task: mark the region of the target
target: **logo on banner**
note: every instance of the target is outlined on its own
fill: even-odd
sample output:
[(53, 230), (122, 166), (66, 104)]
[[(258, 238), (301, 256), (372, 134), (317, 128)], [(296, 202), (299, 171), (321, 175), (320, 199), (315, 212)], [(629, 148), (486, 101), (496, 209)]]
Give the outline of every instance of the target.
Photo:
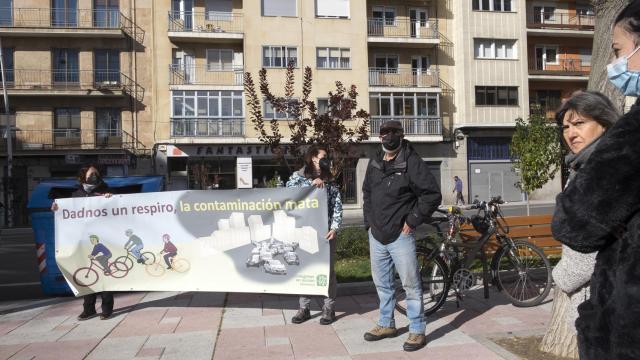
[(326, 275), (317, 275), (316, 278), (316, 285), (319, 286), (327, 286), (328, 282), (327, 277)]

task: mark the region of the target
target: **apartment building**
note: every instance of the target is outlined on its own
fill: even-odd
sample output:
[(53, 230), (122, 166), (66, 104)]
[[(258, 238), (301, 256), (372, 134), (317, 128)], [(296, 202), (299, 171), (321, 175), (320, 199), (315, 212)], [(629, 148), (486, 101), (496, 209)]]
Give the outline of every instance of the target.
[[(455, 85), (458, 103), (455, 126), (456, 139), (460, 139), (458, 151), (458, 161), (465, 162), (466, 172), (462, 174), (466, 181), (469, 200), (486, 198), (499, 195), (509, 201), (522, 201), (525, 196), (517, 189), (518, 175), (512, 170), (509, 146), (516, 118), (526, 118), (537, 105), (550, 117), (564, 99), (577, 90), (586, 88), (590, 64), (594, 25), (593, 9), (585, 2), (574, 1), (500, 0), (474, 0), (467, 2), (456, 2), (454, 9), (456, 29), (455, 39), (457, 74)], [(560, 188), (560, 175), (553, 181), (532, 195), (532, 199), (552, 200)]]
[[(328, 92), (335, 89), (335, 81), (358, 86), (359, 106), (370, 112), (372, 140), (362, 145), (345, 172), (346, 189), (342, 199), (347, 208), (361, 208), (361, 187), (369, 156), (379, 148), (377, 133), (382, 122), (391, 118), (401, 120), (407, 135), (440, 178), (443, 156), (442, 143), (452, 125), (453, 91), (447, 78), (451, 72), (451, 45), (446, 36), (450, 15), (443, 2), (386, 0), (326, 0), (320, 1), (286, 0), (243, 1), (237, 0), (176, 0), (165, 6), (155, 4), (154, 14), (159, 29), (166, 25), (167, 34), (155, 40), (156, 101), (154, 114), (160, 133), (167, 136), (158, 140), (157, 171), (167, 175), (169, 189), (179, 189), (264, 187), (269, 183), (285, 182), (291, 173), (288, 167), (259, 142), (244, 102), (243, 73), (250, 72), (256, 81), (259, 69), (267, 68), (272, 91), (282, 95), (286, 66), (291, 61), (295, 63), (296, 93), (300, 95), (303, 71), (308, 65), (313, 71), (313, 96), (321, 112), (328, 104)], [(267, 102), (262, 102), (265, 119), (282, 119), (282, 133), (287, 133), (286, 114), (276, 113)], [(238, 181), (239, 163), (245, 164), (250, 157), (251, 183)]]
[[(135, 172), (140, 158), (149, 157), (153, 143), (140, 130), (141, 124), (150, 124), (152, 120), (147, 110), (149, 95), (143, 90), (150, 84), (151, 74), (139, 72), (140, 63), (144, 63), (148, 55), (144, 42), (147, 26), (140, 22), (149, 19), (149, 12), (143, 8), (137, 9), (130, 7), (131, 2), (112, 0), (3, 0), (0, 4), (0, 33), (4, 63), (5, 85), (8, 90), (10, 117), (3, 115), (3, 135), (8, 122), (12, 128), (15, 224), (22, 225), (27, 223), (26, 205), (30, 191), (42, 178), (76, 176), (80, 164), (92, 162), (103, 166), (107, 175), (123, 175)], [(6, 137), (0, 140), (0, 156), (5, 164), (7, 154)], [(6, 184), (6, 166), (2, 166), (3, 184)]]

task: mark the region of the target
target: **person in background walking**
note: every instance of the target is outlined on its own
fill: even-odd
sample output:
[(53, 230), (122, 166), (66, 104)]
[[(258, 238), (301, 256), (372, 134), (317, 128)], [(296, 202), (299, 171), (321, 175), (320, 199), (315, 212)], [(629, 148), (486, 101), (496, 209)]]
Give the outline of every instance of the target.
[[(342, 222), (342, 205), (340, 192), (337, 186), (332, 183), (332, 176), (330, 170), (330, 163), (327, 157), (327, 149), (318, 145), (313, 145), (305, 152), (304, 163), (304, 167), (298, 171), (293, 173), (287, 183), (285, 187), (306, 187), (313, 186), (327, 189), (329, 230), (325, 237), (329, 241), (330, 251), (330, 265), (329, 296), (324, 299), (324, 303), (320, 320), (320, 324), (325, 325), (329, 325), (335, 321), (335, 312), (334, 307), (337, 288), (337, 281), (334, 267), (336, 258), (337, 238), (337, 233)], [(299, 301), (300, 307), (297, 313), (292, 319), (292, 323), (298, 324), (306, 321), (310, 319), (310, 307), (311, 299), (307, 296), (300, 296)]]
[(414, 234), (415, 228), (429, 218), (441, 202), (442, 198), (439, 186), (427, 165), (404, 137), (402, 124), (395, 119), (382, 124), (379, 132), (382, 148), (369, 162), (363, 185), (363, 208), (365, 229), (369, 231), (369, 244), (372, 276), (380, 302), (380, 315), (376, 326), (364, 334), (365, 341), (376, 341), (397, 335), (394, 316), (395, 300), (394, 267), (406, 292), (407, 314), (409, 321), (409, 336), (402, 348), (406, 351), (417, 351), (426, 345), (426, 323), (423, 310), (422, 291), (422, 283), (418, 267)]
[(456, 195), (456, 202), (455, 200), (456, 205), (464, 205), (465, 203), (462, 191), (463, 187), (463, 185), (462, 181), (458, 176), (454, 176), (454, 189), (453, 191)]
[[(601, 359), (640, 359), (640, 265), (640, 148), (640, 101), (637, 101), (630, 111), (620, 118), (601, 138), (588, 160), (556, 200), (556, 208), (552, 223), (553, 237), (574, 250), (584, 253), (598, 252), (590, 289), (590, 298), (578, 307), (579, 316), (576, 321), (580, 359), (590, 360)], [(640, 0), (634, 0), (621, 11), (614, 21), (612, 36), (612, 45), (615, 58), (607, 67), (608, 78), (615, 87), (627, 96), (640, 96)]]
[[(81, 169), (78, 176), (78, 188), (72, 193), (71, 197), (85, 197), (104, 196), (108, 198), (112, 196), (112, 191), (103, 180), (96, 166), (92, 164)], [(95, 307), (98, 293), (94, 293), (83, 296), (83, 312), (78, 316), (78, 320), (83, 321), (93, 317), (97, 314)], [(101, 306), (102, 312), (100, 316), (101, 321), (111, 317), (113, 312), (114, 302), (113, 293), (105, 291), (100, 293), (102, 301)], [(54, 199), (51, 209), (53, 211), (58, 211), (58, 206)], [(109, 271), (107, 266), (104, 271)]]

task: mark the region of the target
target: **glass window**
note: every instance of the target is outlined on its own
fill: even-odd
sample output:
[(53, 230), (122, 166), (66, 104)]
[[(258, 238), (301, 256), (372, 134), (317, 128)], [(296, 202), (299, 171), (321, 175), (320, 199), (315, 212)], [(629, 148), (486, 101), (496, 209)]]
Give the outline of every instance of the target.
[(53, 49), (53, 74), (54, 82), (79, 82), (79, 53), (77, 49)]
[(380, 101), (380, 115), (383, 116), (390, 116), (391, 114), (391, 99), (389, 98), (381, 98)]
[(207, 49), (206, 53), (207, 59), (207, 71), (229, 71), (233, 69), (233, 50), (229, 49)]
[(80, 115), (81, 113), (79, 108), (57, 108), (54, 112), (54, 124), (55, 130), (79, 130), (81, 127), (81, 119)]
[[(15, 81), (14, 80), (14, 49), (12, 48), (2, 48), (2, 54), (6, 77), (6, 81), (11, 82)], [(1, 73), (0, 75), (0, 80), (1, 78)]]
[(13, 22), (13, 0), (6, 0), (2, 6), (0, 8), (0, 26), (12, 26)]
[(372, 10), (372, 15), (373, 19), (384, 24), (388, 26), (395, 26), (396, 11), (394, 7), (374, 7)]
[(476, 100), (476, 106), (518, 106), (518, 92), (517, 87), (489, 86), (476, 86), (475, 92)]
[(475, 39), (475, 54), (476, 58), (491, 59), (516, 59), (515, 40), (503, 40), (481, 39)]
[(121, 120), (121, 113), (120, 109), (114, 108), (96, 108), (96, 125), (95, 127), (97, 136), (120, 136)]
[(268, 67), (287, 67), (291, 61), (296, 68), (297, 66), (297, 47), (275, 46), (263, 46), (263, 66)]
[(580, 50), (581, 67), (582, 66), (591, 66), (592, 53), (592, 49), (586, 48), (584, 48)]
[(318, 115), (322, 115), (328, 113), (329, 111), (329, 100), (327, 99), (319, 99), (321, 98), (317, 99), (317, 111)]
[(116, 84), (120, 82), (120, 53), (119, 49), (96, 49), (94, 52), (94, 75), (96, 83), (100, 83), (107, 82)]
[(296, 6), (297, 0), (262, 0), (262, 16), (289, 16), (294, 17), (297, 15)]
[(350, 50), (347, 48), (317, 48), (317, 68), (346, 69), (350, 68)]

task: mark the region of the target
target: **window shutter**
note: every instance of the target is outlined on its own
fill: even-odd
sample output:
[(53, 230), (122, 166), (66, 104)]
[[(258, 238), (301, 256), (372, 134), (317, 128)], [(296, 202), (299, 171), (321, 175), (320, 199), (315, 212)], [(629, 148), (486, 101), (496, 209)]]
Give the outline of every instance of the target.
[(263, 16), (291, 16), (295, 17), (297, 15), (296, 6), (296, 0), (262, 0), (262, 4)]
[(344, 17), (348, 18), (350, 13), (350, 0), (316, 0), (316, 16), (325, 17)]

